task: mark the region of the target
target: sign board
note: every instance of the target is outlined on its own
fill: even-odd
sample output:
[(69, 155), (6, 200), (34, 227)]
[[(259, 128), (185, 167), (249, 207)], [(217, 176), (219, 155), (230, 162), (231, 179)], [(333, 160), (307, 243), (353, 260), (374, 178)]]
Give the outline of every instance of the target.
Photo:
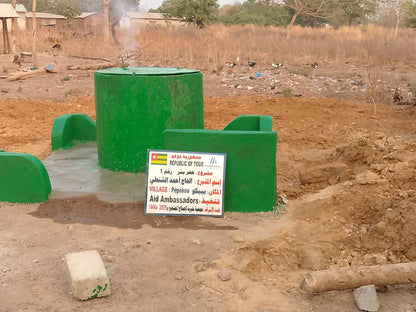
[(226, 154), (220, 154), (158, 150), (148, 150), (147, 164), (146, 195), (145, 213), (150, 214), (173, 215), (190, 215), (222, 217), (224, 212), (224, 185), (226, 161)]

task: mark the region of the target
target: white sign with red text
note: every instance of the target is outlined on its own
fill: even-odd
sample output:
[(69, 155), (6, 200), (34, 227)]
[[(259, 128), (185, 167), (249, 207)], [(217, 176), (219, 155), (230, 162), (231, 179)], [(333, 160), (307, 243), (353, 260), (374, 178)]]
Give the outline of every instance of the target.
[(148, 150), (148, 156), (146, 186), (146, 196), (145, 213), (150, 214), (173, 215), (190, 215), (222, 217), (224, 213), (224, 185), (226, 162), (226, 154), (213, 154), (193, 152), (170, 151), (162, 150)]

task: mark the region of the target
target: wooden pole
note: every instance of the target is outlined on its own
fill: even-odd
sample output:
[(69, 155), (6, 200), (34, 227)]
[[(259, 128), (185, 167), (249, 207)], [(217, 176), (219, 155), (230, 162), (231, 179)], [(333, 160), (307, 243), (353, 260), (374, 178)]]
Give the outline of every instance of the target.
[(32, 55), (35, 65), (37, 65), (37, 59), (36, 40), (36, 30), (37, 32), (36, 25), (36, 0), (33, 0), (33, 8), (32, 10), (33, 16), (32, 15), (33, 34), (32, 51)]
[(4, 19), (4, 23), (3, 24), (5, 25), (3, 25), (5, 37), (6, 41), (5, 39), (5, 54), (9, 54), (10, 52), (10, 46), (9, 35), (7, 23), (7, 19)]
[(368, 266), (346, 267), (335, 269), (331, 269), (307, 273), (304, 277), (301, 283), (301, 288), (310, 292), (316, 293), (334, 290), (354, 289), (365, 285), (386, 286), (390, 285), (414, 283), (416, 282), (416, 262), (412, 262), (410, 263), (406, 263), (383, 265)]
[(6, 41), (5, 26), (4, 26), (6, 22), (6, 19), (5, 18), (1, 18), (2, 23), (3, 39), (3, 54), (6, 54), (6, 48), (7, 44)]
[[(17, 20), (16, 18), (12, 18), (11, 33), (11, 53), (15, 54), (16, 52), (16, 36), (17, 24)], [(12, 6), (14, 10), (16, 8), (17, 0), (12, 0)]]

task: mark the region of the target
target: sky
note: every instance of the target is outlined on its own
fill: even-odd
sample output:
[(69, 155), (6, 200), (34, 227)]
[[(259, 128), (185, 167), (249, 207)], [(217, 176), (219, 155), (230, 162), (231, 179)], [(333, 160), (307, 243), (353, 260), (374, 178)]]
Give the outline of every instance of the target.
[[(147, 11), (152, 8), (155, 9), (159, 7), (163, 1), (164, 0), (141, 0), (140, 8), (139, 6), (140, 11)], [(241, 3), (244, 0), (219, 0), (218, 2), (220, 6), (227, 4)]]

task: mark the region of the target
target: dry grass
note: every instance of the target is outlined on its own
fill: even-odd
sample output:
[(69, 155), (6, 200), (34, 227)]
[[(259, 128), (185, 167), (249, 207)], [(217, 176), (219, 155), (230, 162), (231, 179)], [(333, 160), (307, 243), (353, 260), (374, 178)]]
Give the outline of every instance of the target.
[[(37, 51), (41, 53), (46, 52), (55, 52), (52, 48), (55, 43), (61, 44), (65, 54), (70, 55), (92, 56), (99, 57), (108, 57), (108, 55), (115, 55), (119, 54), (120, 49), (114, 45), (110, 45), (105, 43), (103, 34), (97, 34), (85, 36), (78, 33), (67, 31), (63, 32), (51, 31), (46, 31), (38, 30), (36, 40)], [(21, 31), (17, 33), (16, 40), (16, 45), (17, 51), (32, 51), (32, 33), (29, 31)]]
[[(69, 33), (64, 34), (45, 32), (38, 34), (38, 51), (50, 51), (54, 42), (63, 43), (65, 53), (92, 56), (118, 55), (123, 50), (139, 49), (143, 66), (152, 64), (191, 67), (206, 70), (215, 68), (219, 69), (228, 61), (234, 61), (238, 57), (242, 63), (246, 63), (248, 59), (253, 60), (260, 64), (269, 64), (273, 62), (295, 63), (300, 62), (321, 62), (336, 63), (353, 62), (359, 64), (376, 66), (383, 65), (395, 66), (399, 64), (408, 65), (414, 63), (414, 52), (416, 48), (415, 30), (407, 29), (400, 29), (397, 40), (393, 40), (394, 30), (371, 25), (364, 27), (343, 27), (337, 30), (324, 28), (318, 29), (293, 27), (290, 38), (286, 38), (286, 29), (274, 27), (246, 26), (233, 26), (215, 25), (202, 30), (191, 27), (184, 27), (172, 30), (160, 29), (149, 29), (141, 30), (139, 34), (131, 32), (120, 33), (119, 37), (122, 44), (122, 49), (104, 43), (102, 36), (97, 35), (89, 37), (73, 36)], [(17, 43), (20, 50), (31, 50), (31, 33), (19, 33)]]
[(300, 60), (307, 62), (319, 61), (333, 63), (350, 61), (362, 64), (383, 65), (392, 65), (398, 63), (406, 65), (413, 63), (416, 44), (415, 32), (410, 29), (401, 29), (397, 39), (393, 40), (394, 30), (370, 25), (362, 28), (354, 27), (344, 27), (337, 30), (333, 29), (318, 29), (295, 27), (292, 31), (290, 38), (286, 38), (286, 29), (273, 27), (245, 26), (229, 26), (215, 25), (202, 30), (198, 30), (191, 28), (184, 28), (167, 32), (162, 30), (146, 30), (139, 33), (138, 38), (143, 59), (148, 60), (157, 60), (161, 63), (172, 63), (173, 59), (180, 66), (191, 66), (200, 68), (206, 66), (222, 66), (227, 61), (234, 61), (238, 56), (244, 64), (249, 59), (260, 63), (269, 64), (273, 62), (291, 63)]

